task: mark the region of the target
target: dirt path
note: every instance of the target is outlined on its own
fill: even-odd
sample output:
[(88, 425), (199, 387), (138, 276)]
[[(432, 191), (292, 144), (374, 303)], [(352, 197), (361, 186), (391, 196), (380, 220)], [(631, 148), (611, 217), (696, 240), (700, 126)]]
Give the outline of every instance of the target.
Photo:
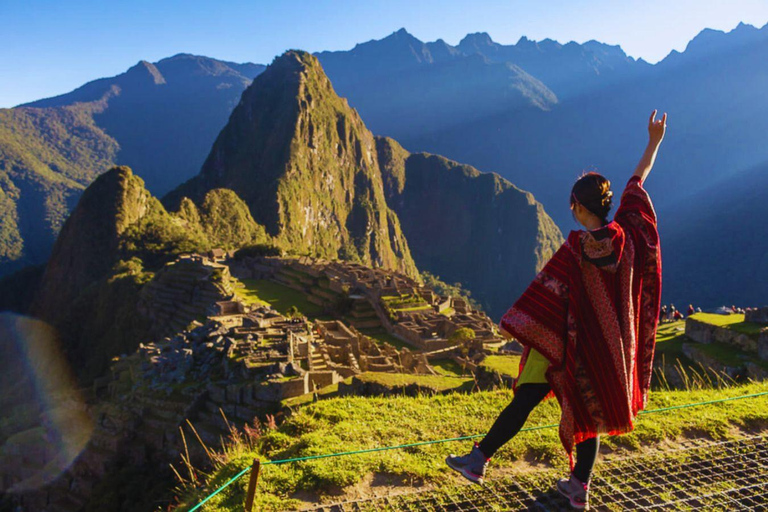
[[(593, 510), (619, 511), (624, 510), (647, 510), (768, 511), (768, 432), (757, 435), (728, 441), (710, 441), (693, 443), (672, 449), (607, 461), (599, 465), (593, 478), (590, 501)], [(526, 510), (552, 511), (571, 510), (567, 502), (554, 491), (553, 484), (562, 474), (553, 470), (543, 470), (492, 479), (482, 486), (470, 483), (376, 498), (327, 505), (314, 509), (318, 512), (385, 511), (444, 511), (448, 512)]]

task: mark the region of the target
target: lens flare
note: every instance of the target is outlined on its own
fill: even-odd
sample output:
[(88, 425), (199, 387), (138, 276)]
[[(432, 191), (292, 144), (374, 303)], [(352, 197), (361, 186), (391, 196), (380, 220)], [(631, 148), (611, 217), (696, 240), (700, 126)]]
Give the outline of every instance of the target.
[(66, 471), (88, 444), (94, 429), (94, 425), (60, 345), (55, 329), (45, 322), (34, 318), (9, 312), (1, 312), (0, 317), (0, 408), (3, 412), (0, 422), (0, 492), (22, 492), (40, 488), (52, 482)]

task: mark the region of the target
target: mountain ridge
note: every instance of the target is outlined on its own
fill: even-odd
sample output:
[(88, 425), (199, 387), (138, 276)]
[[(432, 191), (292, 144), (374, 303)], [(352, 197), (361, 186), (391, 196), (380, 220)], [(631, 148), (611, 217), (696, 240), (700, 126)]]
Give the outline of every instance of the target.
[(224, 125), (241, 92), (264, 67), (247, 63), (231, 67), (227, 62), (186, 54), (179, 54), (154, 63), (142, 61), (117, 76), (92, 81), (68, 93), (36, 101), (11, 109), (0, 109), (0, 201), (3, 217), (0, 227), (0, 274), (10, 273), (28, 264), (40, 264), (45, 262), (66, 216), (72, 211), (80, 194), (95, 178), (117, 163), (126, 163), (141, 174), (150, 190), (161, 194), (197, 172), (220, 127)]

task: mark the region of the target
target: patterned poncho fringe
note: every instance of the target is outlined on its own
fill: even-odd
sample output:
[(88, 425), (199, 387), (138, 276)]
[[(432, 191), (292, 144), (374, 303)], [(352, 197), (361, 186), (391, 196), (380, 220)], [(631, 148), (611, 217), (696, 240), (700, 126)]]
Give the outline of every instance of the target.
[(536, 277), (520, 298), (501, 319), (500, 326), (520, 341), (525, 348), (521, 362), (521, 370), (531, 348), (537, 350), (550, 361), (546, 377), (562, 409), (559, 434), (573, 466), (573, 446), (600, 434), (614, 435), (631, 431), (636, 414), (646, 406), (650, 385), (661, 292), (661, 259), (656, 216), (652, 203), (639, 178), (634, 176), (628, 182), (613, 222), (593, 231), (572, 231), (566, 241)]

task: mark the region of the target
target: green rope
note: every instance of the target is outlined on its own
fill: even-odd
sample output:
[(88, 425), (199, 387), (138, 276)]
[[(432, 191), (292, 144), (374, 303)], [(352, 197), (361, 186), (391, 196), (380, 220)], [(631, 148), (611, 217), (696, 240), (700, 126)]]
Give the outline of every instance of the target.
[(194, 512), (211, 499), (226, 488), (235, 481), (242, 477), (246, 473), (253, 467), (249, 465), (239, 473), (233, 477), (222, 486), (195, 506), (188, 512)]
[[(486, 434), (475, 434), (466, 436), (436, 440), (416, 442), (407, 444), (341, 452), (336, 453), (315, 455), (262, 462), (261, 465), (273, 465), (342, 456), (375, 452), (433, 444), (473, 439)], [(701, 402), (685, 404), (654, 409), (638, 413), (642, 415), (694, 407), (768, 395), (768, 391), (758, 393), (718, 399)], [(189, 511), (193, 512), (198, 509), (209, 500), (245, 474), (253, 466), (249, 466), (243, 470)], [(559, 423), (539, 426), (522, 428), (519, 432), (525, 432), (559, 427)]]

